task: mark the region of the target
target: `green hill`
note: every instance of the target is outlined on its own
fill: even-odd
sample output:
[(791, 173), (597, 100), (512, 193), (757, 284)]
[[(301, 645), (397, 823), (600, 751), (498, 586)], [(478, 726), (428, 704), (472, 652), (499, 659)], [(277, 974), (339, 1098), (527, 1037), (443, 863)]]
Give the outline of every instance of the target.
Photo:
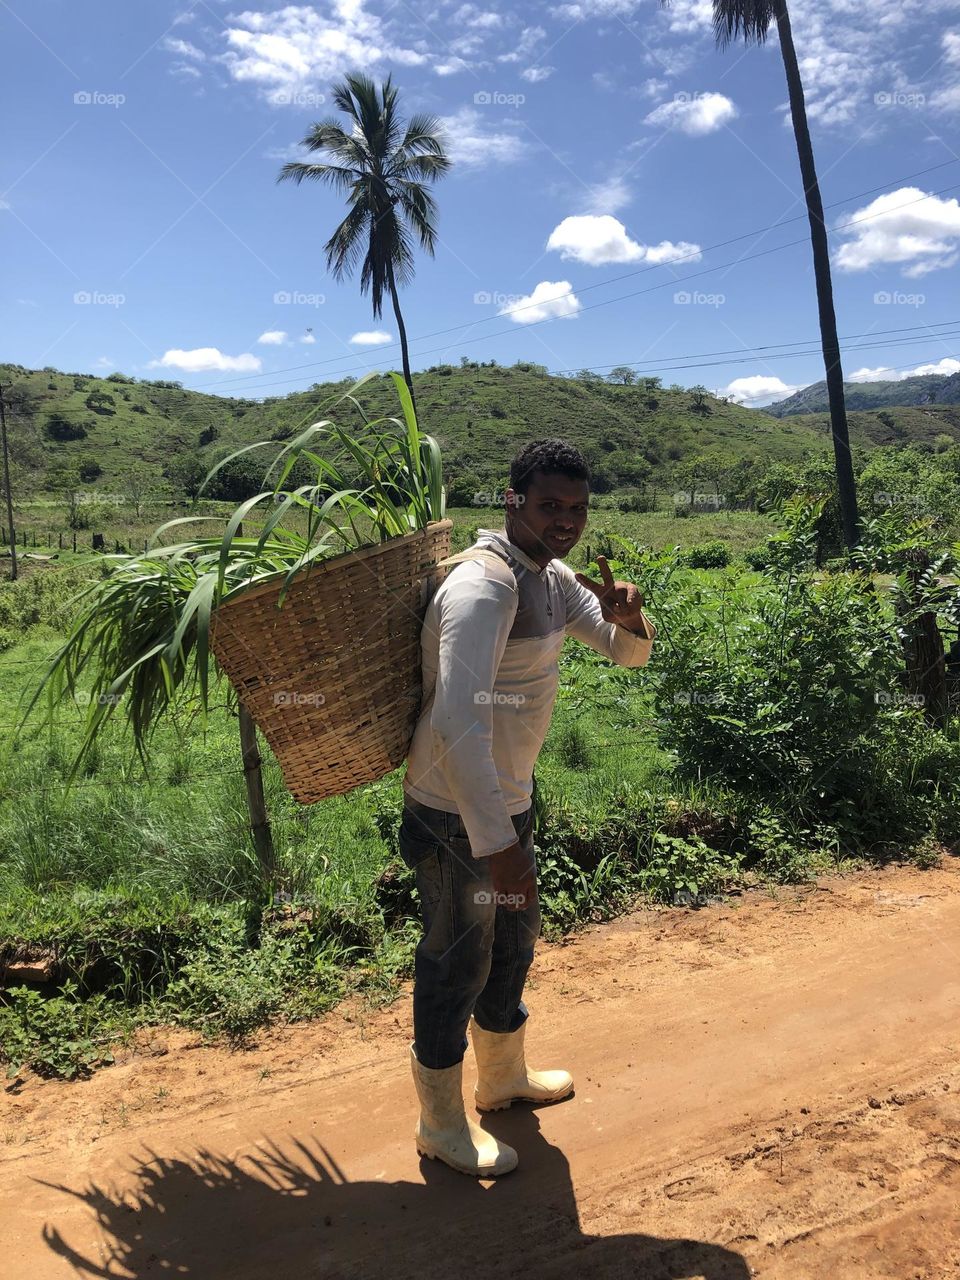
[[(583, 449), (595, 471), (598, 491), (648, 484), (667, 485), (695, 465), (707, 471), (792, 460), (830, 449), (825, 418), (817, 415), (786, 420), (689, 390), (644, 385), (622, 385), (549, 376), (541, 366), (520, 363), (509, 368), (493, 365), (441, 366), (413, 375), (422, 424), (441, 441), (448, 481), (503, 481), (511, 455), (523, 441), (542, 436), (562, 436)], [(351, 388), (351, 381), (314, 385), (310, 390), (258, 401), (185, 390), (176, 382), (137, 380), (118, 373), (103, 377), (2, 364), (15, 491), (20, 497), (79, 485), (106, 492), (126, 485), (132, 475), (151, 488), (166, 481), (173, 492), (190, 492), (191, 477), (203, 473), (228, 452), (258, 440), (286, 437), (332, 411), (333, 400)], [(960, 411), (942, 408), (853, 415), (851, 435), (864, 449), (879, 443), (931, 439), (945, 432), (960, 441)], [(396, 412), (395, 391), (385, 380), (363, 386), (358, 397), (369, 415)], [(358, 421), (356, 408), (341, 405), (335, 412), (338, 420)], [(242, 464), (256, 470), (257, 460)]]
[[(935, 374), (914, 376), (900, 380), (844, 383), (844, 396), (848, 410), (871, 410), (897, 407), (953, 404), (960, 405), (960, 373), (948, 375)], [(820, 381), (802, 389), (781, 401), (770, 404), (765, 410), (777, 418), (825, 412), (829, 409), (826, 382)]]

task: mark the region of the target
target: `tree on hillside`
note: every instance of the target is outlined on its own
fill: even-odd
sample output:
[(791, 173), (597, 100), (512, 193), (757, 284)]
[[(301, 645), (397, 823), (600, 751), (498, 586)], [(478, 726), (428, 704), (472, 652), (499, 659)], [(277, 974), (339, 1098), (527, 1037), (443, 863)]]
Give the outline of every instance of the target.
[(690, 388), (690, 392), (692, 399), (692, 407), (696, 412), (707, 414), (711, 411), (707, 403), (707, 398), (709, 393), (706, 387), (701, 384), (698, 384)]
[(191, 500), (195, 499), (210, 468), (200, 454), (192, 450), (176, 455), (163, 465), (163, 475), (174, 491), (183, 493)]
[(121, 491), (125, 499), (133, 505), (137, 520), (141, 517), (146, 499), (159, 487), (154, 473), (148, 468), (142, 465), (134, 465), (124, 473), (121, 479)]
[(610, 370), (606, 377), (608, 381), (625, 385), (630, 385), (636, 382), (636, 373), (631, 367), (624, 365), (618, 365)]
[(333, 88), (333, 102), (348, 117), (346, 130), (335, 118), (314, 124), (301, 143), (310, 151), (328, 156), (323, 162), (289, 162), (282, 167), (277, 181), (311, 179), (327, 183), (348, 198), (349, 210), (324, 247), (328, 267), (337, 280), (350, 276), (362, 258), (360, 292), (371, 294), (374, 319), (381, 318), (384, 295), (389, 295), (395, 315), (402, 354), (403, 376), (413, 397), (406, 331), (399, 303), (399, 287), (410, 282), (414, 274), (413, 236), (432, 257), (436, 246), (436, 204), (427, 186), (446, 174), (452, 164), (444, 150), (442, 130), (436, 117), (417, 113), (404, 124), (398, 112), (398, 92), (389, 76), (379, 89), (365, 74), (351, 74)]
[(115, 402), (114, 397), (110, 394), (101, 390), (93, 390), (87, 395), (85, 403), (87, 408), (93, 411), (98, 412), (111, 413), (115, 412)]
[[(747, 43), (764, 44), (772, 22), (776, 24), (786, 76), (792, 121), (798, 155), (811, 235), (822, 347), (825, 366), (838, 491), (845, 544), (852, 550), (859, 538), (856, 491), (844, 397), (843, 378), (834, 304), (828, 242), (821, 197), (806, 113), (804, 93), (786, 0), (713, 0), (714, 37), (719, 48), (724, 49), (739, 36)], [(671, 0), (661, 0), (661, 4), (668, 7)]]

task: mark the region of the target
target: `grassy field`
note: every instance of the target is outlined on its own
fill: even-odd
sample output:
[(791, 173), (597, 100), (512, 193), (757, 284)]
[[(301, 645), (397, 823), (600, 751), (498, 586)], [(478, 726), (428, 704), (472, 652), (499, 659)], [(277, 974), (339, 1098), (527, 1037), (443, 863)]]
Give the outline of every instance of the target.
[[(396, 838), (402, 800), (399, 775), (306, 808), (293, 802), (265, 745), (264, 779), (282, 892), (267, 889), (249, 837), (237, 723), (221, 687), (205, 733), (187, 713), (158, 727), (146, 776), (124, 731), (112, 723), (71, 788), (64, 782), (79, 743), (84, 706), (63, 705), (47, 727), (35, 720), (14, 739), (18, 708), (63, 638), (70, 597), (108, 562), (84, 550), (62, 552), (55, 563), (28, 560), (22, 582), (0, 586), (0, 960), (53, 963), (57, 987), (8, 987), (0, 1001), (0, 1052), (14, 1074), (23, 1064), (56, 1076), (83, 1073), (110, 1059), (110, 1045), (149, 1022), (176, 1022), (241, 1043), (267, 1021), (309, 1017), (357, 987), (376, 1000), (390, 999), (411, 969), (417, 929), (412, 877), (398, 860)], [(699, 901), (729, 888), (778, 879), (802, 879), (825, 867), (845, 866), (852, 854), (833, 837), (808, 841), (743, 793), (676, 773), (677, 755), (665, 745), (655, 670), (619, 670), (570, 640), (561, 659), (561, 689), (551, 730), (537, 769), (541, 897), (548, 936), (615, 913), (641, 896), (665, 902)], [(571, 561), (582, 569), (613, 533), (636, 542), (639, 555), (720, 540), (730, 548), (739, 599), (759, 590), (761, 579), (738, 559), (773, 531), (773, 521), (750, 512), (702, 515), (626, 514), (601, 506)], [(711, 593), (727, 591), (725, 571), (689, 570), (684, 588), (696, 617)], [(499, 512), (472, 508), (454, 510), (456, 547), (472, 541), (476, 527), (500, 527)], [(119, 530), (132, 545), (157, 525), (154, 511)], [(663, 568), (650, 558), (651, 590), (661, 590)]]

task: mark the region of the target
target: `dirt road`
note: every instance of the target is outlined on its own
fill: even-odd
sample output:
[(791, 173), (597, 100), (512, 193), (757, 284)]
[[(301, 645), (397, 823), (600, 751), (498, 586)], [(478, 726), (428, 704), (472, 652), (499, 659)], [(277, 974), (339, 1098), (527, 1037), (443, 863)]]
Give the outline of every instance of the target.
[(817, 888), (748, 895), (698, 911), (644, 910), (539, 952), (529, 987), (531, 1062), (570, 1067), (578, 1083), (575, 1098), (548, 1108), (515, 1107), (483, 1121), (520, 1151), (521, 1168), (498, 1183), (476, 1182), (418, 1158), (413, 1147), (414, 1097), (408, 1070), (408, 1000), (377, 1011), (344, 1005), (319, 1023), (266, 1034), (246, 1053), (201, 1047), (188, 1032), (163, 1033), (86, 1083), (27, 1081), (3, 1093), (0, 1202), (0, 1273), (8, 1280), (178, 1275), (197, 1280), (486, 1277), (738, 1280), (755, 1274), (773, 1280), (960, 1280), (960, 865), (953, 859), (942, 871), (893, 870), (824, 881)]

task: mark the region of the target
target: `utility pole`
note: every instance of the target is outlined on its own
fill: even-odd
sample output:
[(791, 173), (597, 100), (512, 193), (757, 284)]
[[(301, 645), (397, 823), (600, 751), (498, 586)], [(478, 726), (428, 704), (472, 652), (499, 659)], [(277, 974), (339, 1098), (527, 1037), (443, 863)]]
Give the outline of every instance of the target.
[(9, 467), (9, 457), (3, 393), (4, 389), (0, 383), (0, 438), (2, 438), (2, 447), (4, 474), (4, 484), (6, 496), (7, 520), (11, 560), (11, 581), (17, 580), (18, 574), (16, 542), (13, 514)]

